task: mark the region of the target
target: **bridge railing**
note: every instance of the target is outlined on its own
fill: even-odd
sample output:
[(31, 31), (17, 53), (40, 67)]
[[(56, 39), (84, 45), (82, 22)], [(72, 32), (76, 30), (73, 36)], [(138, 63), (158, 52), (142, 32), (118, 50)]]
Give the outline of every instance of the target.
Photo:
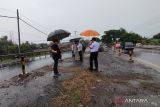
[(0, 64), (6, 64), (11, 63), (20, 62), (21, 57), (23, 56), (27, 59), (32, 57), (36, 57), (39, 56), (39, 57), (43, 55), (46, 57), (47, 54), (48, 56), (49, 52), (45, 50), (46, 51), (39, 51), (29, 52), (23, 53), (17, 54), (19, 53), (15, 54), (12, 54), (0, 55)]

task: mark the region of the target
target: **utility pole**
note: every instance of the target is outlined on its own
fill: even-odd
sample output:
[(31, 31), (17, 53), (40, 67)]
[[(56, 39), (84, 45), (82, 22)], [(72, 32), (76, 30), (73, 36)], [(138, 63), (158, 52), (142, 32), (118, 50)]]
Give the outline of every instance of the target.
[(19, 57), (21, 58), (22, 72), (24, 76), (26, 74), (25, 69), (25, 56), (23, 55), (22, 57), (21, 52), (20, 45), (21, 45), (20, 32), (19, 19), (19, 12), (17, 8), (17, 19), (18, 33), (18, 43), (19, 41), (18, 47)]
[(76, 33), (79, 31), (74, 31), (75, 35), (76, 38)]
[(18, 33), (18, 43), (19, 41), (18, 46), (18, 52), (20, 56), (21, 51), (20, 47), (21, 43), (20, 38), (20, 32), (19, 19), (19, 12), (17, 8), (17, 21)]

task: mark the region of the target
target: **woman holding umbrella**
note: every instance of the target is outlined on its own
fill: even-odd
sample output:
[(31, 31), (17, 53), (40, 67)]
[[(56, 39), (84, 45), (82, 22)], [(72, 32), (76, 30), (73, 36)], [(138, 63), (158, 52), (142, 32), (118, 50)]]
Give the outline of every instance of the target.
[(69, 36), (70, 34), (70, 32), (60, 29), (59, 30), (55, 30), (55, 31), (50, 33), (47, 38), (47, 41), (53, 41), (53, 43), (49, 49), (49, 50), (51, 53), (51, 55), (54, 61), (53, 69), (54, 73), (54, 77), (58, 77), (60, 75), (58, 71), (58, 62), (60, 58), (61, 60), (62, 55), (61, 57), (61, 52), (59, 46), (58, 47), (59, 40), (61, 40)]
[(51, 47), (49, 49), (51, 53), (51, 55), (54, 61), (53, 72), (54, 70), (54, 77), (58, 77), (60, 75), (58, 71), (58, 62), (60, 58), (61, 60), (61, 53), (60, 49), (58, 45), (59, 41), (58, 39), (53, 39), (53, 43)]

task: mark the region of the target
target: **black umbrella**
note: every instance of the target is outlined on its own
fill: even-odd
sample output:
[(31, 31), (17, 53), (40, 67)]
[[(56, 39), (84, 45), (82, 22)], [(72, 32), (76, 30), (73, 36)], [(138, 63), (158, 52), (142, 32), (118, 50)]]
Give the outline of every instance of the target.
[(61, 40), (69, 36), (71, 33), (65, 30), (59, 29), (60, 30), (55, 30), (55, 31), (50, 33), (47, 38), (47, 41), (51, 41), (55, 38), (59, 39), (60, 40)]

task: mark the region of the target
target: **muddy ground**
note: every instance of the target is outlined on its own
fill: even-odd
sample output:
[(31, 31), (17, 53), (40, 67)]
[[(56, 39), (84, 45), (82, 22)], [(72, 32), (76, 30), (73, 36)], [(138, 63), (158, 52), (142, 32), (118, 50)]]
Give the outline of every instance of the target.
[[(160, 72), (153, 69), (144, 65), (143, 65), (136, 61), (133, 62), (135, 63), (129, 63), (128, 60), (128, 56), (122, 54), (120, 57), (116, 54), (111, 51), (110, 51), (106, 53), (100, 53), (99, 62), (99, 70), (104, 82), (101, 82), (96, 85), (96, 88), (92, 89), (93, 96), (93, 100), (90, 106), (91, 107), (112, 107), (116, 106), (127, 107), (160, 107)], [(142, 100), (147, 100), (143, 102)], [(128, 101), (128, 100), (132, 100), (133, 101)], [(140, 101), (138, 100), (143, 99)], [(89, 62), (84, 62), (87, 63)]]
[[(99, 72), (91, 72), (95, 75), (102, 79), (93, 86), (89, 87), (89, 90), (91, 94), (91, 98), (90, 102), (85, 105), (76, 105), (82, 107), (120, 107), (118, 106), (125, 107), (160, 107), (160, 72), (157, 71), (151, 68), (134, 61), (134, 63), (129, 63), (127, 57), (124, 55), (119, 56), (111, 51), (103, 52), (99, 54)], [(75, 77), (81, 72), (90, 72), (85, 70), (89, 67), (88, 56), (87, 54), (83, 63), (78, 62), (74, 62), (70, 59), (64, 60), (60, 65), (60, 69), (61, 75), (58, 79), (54, 79), (51, 66), (46, 66), (37, 70), (35, 70), (25, 78), (21, 79), (20, 80), (19, 76), (14, 77), (7, 81), (0, 82), (0, 107), (56, 107), (50, 102), (54, 102), (53, 98), (63, 95), (63, 92), (61, 84), (65, 81), (69, 80)]]

